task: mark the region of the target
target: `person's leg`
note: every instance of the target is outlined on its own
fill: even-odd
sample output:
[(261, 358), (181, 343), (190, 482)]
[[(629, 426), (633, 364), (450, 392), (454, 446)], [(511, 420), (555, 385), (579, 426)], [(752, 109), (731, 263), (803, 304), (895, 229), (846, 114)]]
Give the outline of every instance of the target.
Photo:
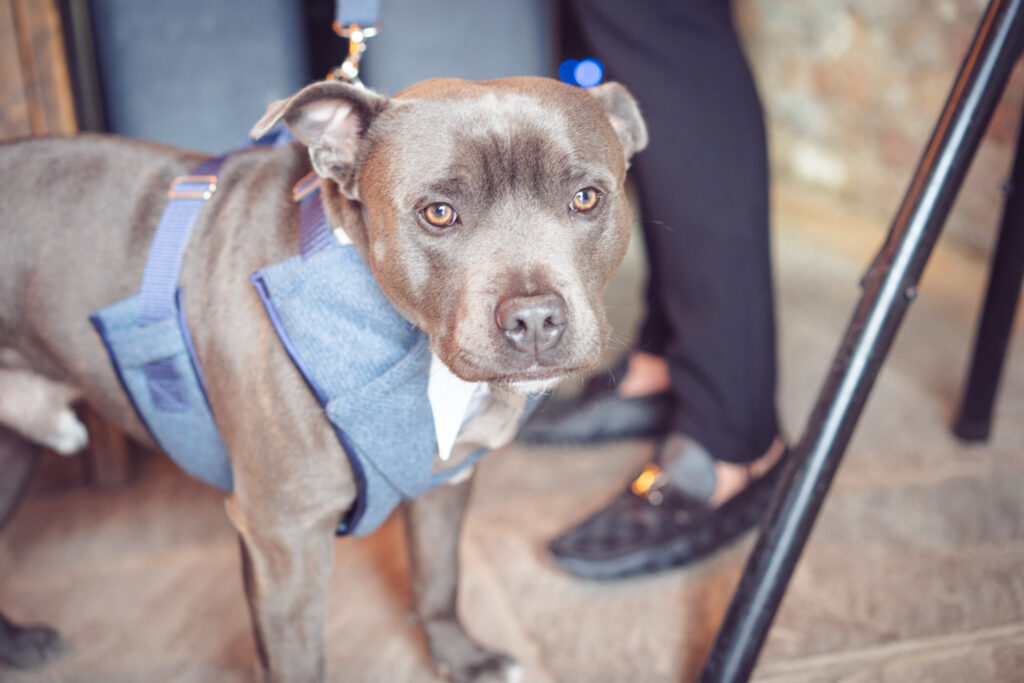
[(681, 3), (665, 1), (624, 5), (613, 0), (577, 0), (577, 17), (596, 53), (637, 98), (647, 122), (652, 144), (634, 160), (651, 272), (650, 304), (658, 304), (641, 331), (637, 349), (661, 349), (668, 364), (676, 404), (674, 429), (691, 436), (719, 460), (746, 462), (764, 453), (778, 432), (775, 404), (775, 339), (768, 229), (768, 174), (762, 113), (755, 87), (731, 22), (729, 4), (721, 0)]
[(658, 445), (655, 461), (608, 505), (550, 543), (553, 559), (570, 572), (596, 578), (612, 578), (676, 567), (702, 557), (756, 523), (771, 495), (785, 448), (779, 437), (775, 403), (775, 337), (768, 228), (768, 174), (765, 135), (760, 103), (724, 0), (678, 3), (666, 0), (625, 5), (614, 0), (576, 0), (577, 17), (595, 53), (635, 95), (647, 122), (651, 143), (634, 161), (651, 274), (648, 292), (649, 312), (636, 347), (614, 392), (619, 399), (604, 398), (607, 412), (659, 395), (671, 396), (672, 420)]

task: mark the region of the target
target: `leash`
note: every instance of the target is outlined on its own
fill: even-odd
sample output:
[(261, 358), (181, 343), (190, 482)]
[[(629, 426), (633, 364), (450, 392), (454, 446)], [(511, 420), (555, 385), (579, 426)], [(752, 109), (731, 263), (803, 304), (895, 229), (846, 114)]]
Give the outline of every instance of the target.
[[(343, 63), (328, 75), (328, 80), (337, 80), (365, 88), (359, 77), (360, 62), (366, 49), (366, 40), (378, 34), (379, 0), (335, 0), (336, 18), (332, 25), (335, 32), (340, 36), (348, 39), (348, 53)], [(320, 199), (320, 178), (312, 171), (293, 187), (293, 200), (300, 205), (300, 256), (305, 260), (333, 243), (336, 239), (329, 226)]]
[(343, 63), (328, 76), (328, 80), (341, 80), (361, 87), (365, 87), (359, 77), (360, 62), (366, 49), (366, 40), (378, 34), (379, 0), (335, 0), (336, 18), (333, 24), (334, 31), (340, 36), (348, 39), (348, 53)]

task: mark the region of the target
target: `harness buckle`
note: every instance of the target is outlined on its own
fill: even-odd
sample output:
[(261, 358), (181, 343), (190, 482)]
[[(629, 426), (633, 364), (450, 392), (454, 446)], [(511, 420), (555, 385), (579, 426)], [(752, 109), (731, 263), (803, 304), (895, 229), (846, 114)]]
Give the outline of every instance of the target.
[(292, 191), (293, 201), (298, 202), (317, 190), (320, 186), (320, 178), (313, 170), (294, 185)]
[(206, 200), (210, 198), (217, 188), (217, 175), (186, 175), (177, 177), (172, 182), (168, 191), (168, 197), (172, 199), (183, 198), (200, 198)]

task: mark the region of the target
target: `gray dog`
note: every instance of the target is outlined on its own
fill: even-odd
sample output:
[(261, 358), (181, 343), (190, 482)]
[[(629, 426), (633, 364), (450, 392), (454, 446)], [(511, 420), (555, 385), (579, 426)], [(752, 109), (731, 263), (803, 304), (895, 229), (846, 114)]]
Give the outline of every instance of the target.
[[(599, 362), (608, 332), (600, 298), (627, 245), (632, 215), (622, 187), (630, 155), (646, 146), (646, 130), (631, 96), (615, 82), (586, 91), (543, 78), (516, 78), (485, 82), (432, 79), (391, 97), (336, 82), (317, 83), (270, 107), (253, 132), (262, 133), (282, 119), (301, 144), (247, 149), (229, 157), (189, 242), (180, 282), (209, 401), (230, 460), (235, 485), (225, 507), (241, 539), (244, 579), (261, 665), (270, 681), (312, 681), (322, 679), (325, 603), (335, 530), (359, 493), (346, 451), (274, 332), (248, 275), (297, 254), (299, 213), (289, 191), (312, 168), (319, 177), (324, 211), (331, 227), (354, 247), (397, 312), (429, 336), (431, 352), (460, 380), (489, 383), (492, 401), (505, 407), (504, 419), (489, 423), (507, 425), (522, 407), (524, 393), (546, 388)], [(0, 524), (11, 514), (41, 445), (66, 453), (83, 447), (87, 435), (69, 405), (81, 398), (139, 442), (155, 444), (121, 387), (88, 315), (136, 291), (171, 179), (190, 173), (202, 157), (150, 144), (86, 134), (75, 138), (19, 141), (0, 148)], [(477, 646), (456, 618), (458, 535), (470, 482), (442, 485), (406, 505), (415, 603), (436, 669), (456, 681), (505, 680), (516, 670), (511, 659)], [(46, 659), (58, 637), (50, 628), (20, 628), (0, 615), (0, 659), (22, 666)], [(455, 444), (499, 445), (514, 436), (514, 421), (496, 437), (466, 423)]]

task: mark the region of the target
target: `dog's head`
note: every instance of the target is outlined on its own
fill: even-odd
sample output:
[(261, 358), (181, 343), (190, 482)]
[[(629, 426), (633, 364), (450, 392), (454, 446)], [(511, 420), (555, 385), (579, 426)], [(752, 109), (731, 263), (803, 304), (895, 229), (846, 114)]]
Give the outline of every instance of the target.
[(486, 82), (439, 79), (416, 84), (390, 99), (368, 90), (335, 82), (313, 84), (288, 100), (273, 104), (252, 132), (260, 135), (282, 118), (309, 150), (315, 172), (331, 181), (323, 193), (331, 216), (331, 202), (359, 202), (363, 220), (343, 226), (397, 309), (430, 336), (432, 348), (454, 373), (466, 380), (491, 382), (522, 391), (546, 388), (573, 372), (594, 367), (600, 360), (609, 332), (602, 304), (603, 291), (625, 253), (632, 217), (623, 185), (629, 158), (647, 144), (646, 130), (633, 98), (616, 82), (585, 90), (542, 78), (513, 78)]

